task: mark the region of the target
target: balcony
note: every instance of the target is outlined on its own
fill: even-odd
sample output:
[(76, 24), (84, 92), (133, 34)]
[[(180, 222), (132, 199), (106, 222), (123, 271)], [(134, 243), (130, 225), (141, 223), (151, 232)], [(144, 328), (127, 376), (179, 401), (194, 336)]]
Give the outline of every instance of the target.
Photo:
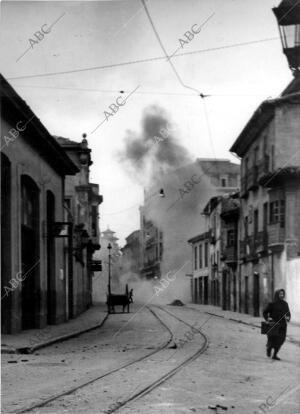
[(251, 167), (241, 179), (241, 197), (246, 198), (250, 190), (254, 190), (258, 189), (259, 185), (259, 181), (258, 181), (260, 170), (260, 166), (258, 165), (253, 165), (255, 166)]
[(246, 198), (248, 195), (248, 174), (244, 176), (241, 179), (241, 198)]
[(260, 175), (259, 180), (260, 184), (266, 187), (271, 187), (282, 186), (286, 182), (291, 183), (293, 180), (296, 184), (300, 177), (300, 168), (297, 166), (286, 166), (284, 167), (275, 169), (272, 171), (265, 171)]
[(230, 247), (224, 246), (226, 247), (222, 249), (222, 253), (221, 260), (225, 261), (225, 263), (233, 263), (237, 262), (237, 246), (228, 246)]
[(249, 261), (256, 261), (258, 260), (258, 256), (256, 248), (256, 246), (258, 243), (254, 237), (253, 235), (251, 236), (247, 236), (244, 240), (240, 241), (240, 257), (242, 260)]
[(260, 253), (268, 251), (268, 234), (267, 230), (266, 230), (258, 232), (256, 235), (252, 236), (254, 237), (254, 246), (255, 252)]
[(156, 242), (154, 238), (155, 237), (150, 237), (152, 238), (147, 239), (145, 243), (145, 249), (149, 249), (156, 244)]
[(269, 237), (268, 244), (270, 249), (274, 252), (279, 252), (283, 250), (285, 241), (285, 229), (286, 228), (282, 227), (282, 223), (273, 223), (275, 224), (270, 224), (268, 227), (268, 239)]
[(248, 175), (247, 186), (247, 190), (255, 190), (259, 187), (258, 180), (258, 174), (259, 168), (258, 170), (258, 165), (255, 165), (249, 170)]

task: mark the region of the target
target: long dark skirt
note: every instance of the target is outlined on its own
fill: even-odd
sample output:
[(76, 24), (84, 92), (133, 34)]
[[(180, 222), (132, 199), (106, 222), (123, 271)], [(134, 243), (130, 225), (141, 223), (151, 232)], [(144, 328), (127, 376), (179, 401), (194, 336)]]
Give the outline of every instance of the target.
[(277, 353), (285, 341), (286, 337), (287, 327), (285, 326), (280, 326), (278, 330), (278, 335), (268, 335), (267, 348), (274, 348)]

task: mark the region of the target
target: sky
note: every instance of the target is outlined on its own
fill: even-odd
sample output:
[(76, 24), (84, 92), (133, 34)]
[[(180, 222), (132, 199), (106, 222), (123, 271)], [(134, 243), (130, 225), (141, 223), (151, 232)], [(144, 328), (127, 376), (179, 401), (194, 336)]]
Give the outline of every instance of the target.
[[(141, 0), (117, 1), (23, 1), (6, 1), (1, 3), (0, 71), (32, 109), (51, 134), (80, 141), (85, 132), (92, 152), (91, 181), (99, 184), (104, 200), (100, 207), (100, 225), (102, 232), (109, 225), (117, 234), (122, 245), (126, 236), (139, 227), (139, 207), (143, 199), (143, 186), (140, 177), (130, 174), (120, 159), (128, 134), (140, 134), (143, 113), (154, 104), (166, 113), (178, 140), (190, 153), (193, 159), (201, 157), (226, 158), (238, 162), (229, 149), (256, 108), (265, 99), (278, 96), (291, 80), (292, 76), (282, 51), (276, 19), (271, 9), (279, 4), (278, 0), (147, 0), (146, 5), (159, 38), (169, 56), (177, 50), (170, 63), (166, 57)], [(183, 35), (193, 27), (195, 31), (202, 24), (201, 31), (189, 40)], [(115, 113), (108, 107), (117, 101), (123, 103)], [(43, 29), (46, 33), (38, 41), (34, 34)], [(210, 96), (201, 98), (200, 93)]]

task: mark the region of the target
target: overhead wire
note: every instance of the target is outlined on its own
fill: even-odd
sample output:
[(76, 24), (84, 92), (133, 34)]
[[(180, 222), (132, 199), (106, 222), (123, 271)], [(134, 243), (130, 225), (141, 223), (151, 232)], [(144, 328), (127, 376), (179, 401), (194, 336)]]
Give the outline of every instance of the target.
[[(38, 74), (16, 76), (14, 77), (7, 77), (7, 80), (27, 79), (34, 78), (54, 76), (76, 73), (98, 70), (114, 68), (115, 67), (119, 67), (154, 61), (166, 60), (166, 56), (160, 56), (158, 57), (146, 58), (111, 64), (94, 66), (84, 68), (53, 72)], [(244, 46), (277, 40), (281, 38), (278, 37), (274, 37), (270, 38), (266, 38), (252, 41), (243, 42), (211, 48), (196, 50), (197, 51), (184, 52), (174, 55), (173, 58), (207, 52), (219, 50)], [(170, 58), (168, 55), (168, 59)]]
[[(120, 93), (123, 94), (130, 92), (129, 90), (123, 90), (111, 89), (113, 90), (90, 88), (84, 88), (64, 87), (56, 86), (34, 85), (21, 85), (15, 84), (14, 87), (27, 88), (39, 89), (62, 90), (73, 91), (92, 92), (96, 92), (112, 94)], [(172, 96), (176, 96), (199, 97), (193, 93), (183, 93), (169, 92), (147, 91), (139, 91), (134, 94), (147, 95), (153, 95)], [(242, 97), (247, 96), (252, 97), (265, 95), (263, 93), (259, 94), (246, 94), (242, 93), (240, 94), (209, 94), (209, 97), (227, 97), (231, 96), (236, 97)]]
[[(162, 49), (176, 76), (178, 80), (183, 87), (194, 91), (202, 98), (203, 102), (204, 113), (206, 121), (209, 137), (211, 144), (212, 149), (215, 160), (217, 160), (211, 130), (207, 110), (205, 104), (205, 98), (210, 95), (205, 95), (197, 89), (193, 87), (187, 85), (183, 82), (174, 65), (172, 61), (169, 59), (168, 54), (165, 48), (158, 32), (148, 9), (146, 5), (145, 0), (141, 0), (150, 23), (158, 41)], [(202, 23), (201, 28), (212, 18), (215, 13), (213, 13)], [(217, 162), (217, 169), (219, 173), (219, 167)]]

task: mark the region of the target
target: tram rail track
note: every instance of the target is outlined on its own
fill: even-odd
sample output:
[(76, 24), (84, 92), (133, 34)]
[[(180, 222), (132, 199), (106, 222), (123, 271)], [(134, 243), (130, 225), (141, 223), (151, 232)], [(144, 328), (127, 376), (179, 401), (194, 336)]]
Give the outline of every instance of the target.
[[(193, 328), (203, 337), (204, 341), (202, 345), (198, 351), (190, 356), (174, 368), (144, 388), (125, 400), (119, 403), (118, 406), (106, 412), (108, 414), (114, 413), (118, 411), (129, 403), (137, 400), (143, 397), (151, 392), (172, 377), (178, 372), (205, 352), (208, 346), (208, 338), (200, 330), (196, 328), (192, 325), (170, 312), (160, 306), (154, 306), (157, 308), (173, 317), (190, 328)], [(148, 308), (152, 313), (156, 313), (149, 307)]]
[(162, 345), (149, 353), (143, 356), (121, 366), (82, 383), (67, 390), (56, 394), (50, 397), (44, 399), (38, 403), (34, 403), (26, 407), (20, 408), (12, 413), (17, 414), (27, 413), (37, 408), (41, 408), (54, 401), (65, 396), (72, 394), (77, 391), (95, 382), (107, 377), (133, 365), (146, 359), (160, 352), (168, 347), (173, 340), (173, 335), (171, 331), (163, 321), (155, 315), (155, 313), (151, 312), (154, 316), (164, 327), (169, 333), (169, 337), (167, 341)]
[(202, 337), (204, 341), (199, 349), (179, 364), (149, 384), (128, 397), (121, 401), (111, 403), (109, 408), (104, 411), (107, 414), (113, 414), (130, 403), (140, 399), (150, 393), (171, 378), (178, 372), (206, 351), (208, 344), (208, 338), (198, 329), (189, 323), (180, 318), (176, 315), (160, 306), (146, 307), (160, 323), (169, 333), (169, 338), (165, 343), (151, 352), (130, 362), (82, 383), (65, 391), (56, 394), (37, 403), (34, 403), (27, 407), (14, 411), (15, 414), (28, 413), (35, 409), (41, 408), (61, 398), (72, 394), (79, 390), (118, 372), (133, 365), (145, 360), (166, 349), (174, 340), (173, 333), (169, 327), (155, 311), (156, 308), (167, 314), (187, 326), (196, 330)]

